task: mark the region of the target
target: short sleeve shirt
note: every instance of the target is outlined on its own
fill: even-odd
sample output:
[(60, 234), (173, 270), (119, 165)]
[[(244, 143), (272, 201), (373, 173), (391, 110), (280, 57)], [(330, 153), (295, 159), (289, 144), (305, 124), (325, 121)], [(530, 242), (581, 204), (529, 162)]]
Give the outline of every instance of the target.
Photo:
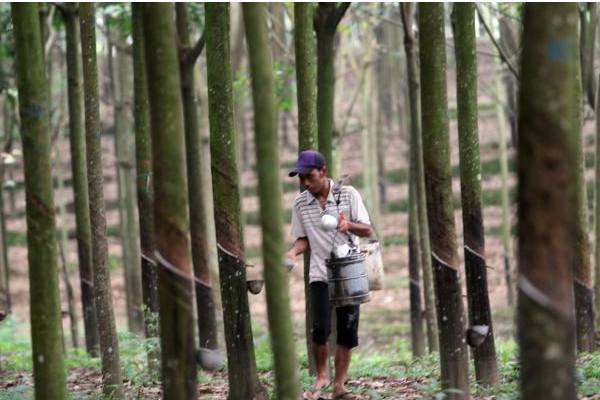
[[(309, 243), (311, 252), (309, 278), (309, 282), (327, 281), (327, 272), (324, 260), (330, 258), (333, 248), (350, 240), (358, 246), (359, 238), (350, 232), (342, 233), (335, 230), (327, 231), (321, 227), (321, 218), (324, 214), (339, 215), (339, 212), (344, 212), (349, 221), (361, 223), (370, 224), (369, 216), (363, 201), (358, 191), (353, 186), (341, 186), (339, 192), (334, 193), (334, 182), (330, 179), (330, 189), (325, 207), (322, 209), (317, 199), (307, 190), (300, 193), (296, 198), (292, 209), (291, 236), (295, 239), (306, 237)], [(339, 196), (339, 207), (337, 202)]]

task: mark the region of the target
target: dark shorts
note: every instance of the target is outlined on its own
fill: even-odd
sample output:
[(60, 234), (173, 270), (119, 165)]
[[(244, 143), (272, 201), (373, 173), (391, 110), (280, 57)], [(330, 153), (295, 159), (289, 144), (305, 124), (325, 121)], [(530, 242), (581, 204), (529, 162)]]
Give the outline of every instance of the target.
[[(312, 330), (312, 337), (314, 343), (321, 344), (326, 344), (331, 332), (331, 315), (333, 307), (329, 301), (328, 284), (325, 282), (314, 282), (310, 284), (310, 297), (313, 323)], [(335, 307), (337, 320), (337, 344), (352, 348), (358, 346), (358, 333), (360, 306), (357, 305), (353, 306)]]

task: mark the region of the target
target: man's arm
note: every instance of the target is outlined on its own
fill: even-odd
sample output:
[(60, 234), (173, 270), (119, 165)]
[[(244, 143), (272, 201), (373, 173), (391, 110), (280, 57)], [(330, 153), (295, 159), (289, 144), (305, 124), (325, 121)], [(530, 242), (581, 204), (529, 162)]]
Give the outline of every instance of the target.
[(309, 243), (306, 237), (303, 237), (296, 239), (291, 249), (286, 253), (286, 257), (292, 260), (296, 261), (298, 255), (303, 253), (309, 247)]
[(365, 223), (355, 222), (348, 221), (344, 213), (340, 213), (340, 220), (338, 228), (339, 232), (345, 232), (349, 231), (354, 234), (360, 237), (367, 237), (371, 236), (372, 232), (371, 225)]

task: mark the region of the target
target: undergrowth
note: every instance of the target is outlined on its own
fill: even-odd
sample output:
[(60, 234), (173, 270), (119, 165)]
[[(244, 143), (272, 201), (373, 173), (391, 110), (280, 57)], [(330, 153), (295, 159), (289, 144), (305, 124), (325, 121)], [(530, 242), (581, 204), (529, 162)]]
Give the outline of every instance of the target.
[[(440, 390), (438, 360), (437, 354), (429, 354), (416, 359), (412, 358), (406, 323), (391, 324), (384, 329), (379, 317), (370, 321), (379, 330), (368, 334), (385, 336), (390, 339), (385, 345), (376, 341), (367, 346), (356, 348), (349, 371), (349, 379), (370, 378), (394, 378), (414, 380), (414, 385), (425, 397), (442, 400), (447, 396)], [(15, 381), (14, 385), (0, 392), (0, 400), (26, 399), (33, 398), (32, 379), (21, 379), (32, 371), (30, 335), (22, 333), (28, 328), (26, 323), (11, 315), (0, 323), (0, 381)], [(156, 372), (148, 371), (146, 356), (148, 349), (158, 346), (158, 339), (147, 340), (134, 334), (123, 331), (119, 333), (120, 353), (124, 380), (133, 388), (157, 384), (160, 380)], [(500, 381), (496, 387), (488, 388), (473, 384), (471, 390), (473, 396), (493, 396), (499, 400), (509, 400), (518, 399), (519, 366), (517, 357), (518, 347), (514, 340), (497, 340), (497, 352)], [(273, 364), (269, 336), (264, 326), (258, 326), (254, 331), (256, 363), (260, 378), (270, 398), (275, 398)], [(577, 361), (576, 377), (580, 397), (600, 393), (600, 352), (580, 356)], [(100, 358), (90, 358), (84, 349), (68, 349), (64, 363), (68, 371), (80, 368), (100, 371)], [(313, 380), (308, 374), (308, 360), (303, 337), (296, 340), (301, 383), (306, 390)], [(226, 374), (217, 377), (199, 372), (199, 384), (210, 384), (217, 381), (226, 383)], [(387, 387), (380, 390), (362, 389), (364, 394), (370, 395), (373, 399), (384, 398), (391, 393)], [(100, 395), (100, 387), (97, 393), (87, 397), (72, 393), (73, 399), (94, 398)], [(471, 382), (475, 382), (474, 369), (471, 363)]]

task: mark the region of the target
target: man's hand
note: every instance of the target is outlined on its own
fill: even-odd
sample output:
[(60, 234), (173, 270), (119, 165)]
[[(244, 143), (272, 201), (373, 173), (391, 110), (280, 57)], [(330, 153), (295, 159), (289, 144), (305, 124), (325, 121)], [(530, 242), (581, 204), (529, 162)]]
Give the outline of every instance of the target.
[(348, 221), (347, 217), (345, 216), (344, 212), (340, 212), (338, 219), (339, 221), (338, 227), (338, 231), (344, 233), (349, 232), (360, 237), (369, 237), (371, 234), (371, 226), (363, 223), (352, 222)]
[(286, 254), (286, 258), (295, 262), (296, 262), (297, 258), (297, 256), (296, 252), (294, 248), (291, 248)]
[(350, 230), (350, 225), (343, 211), (339, 213), (338, 221), (339, 219), (338, 227), (338, 231), (343, 233), (348, 232), (349, 228)]

